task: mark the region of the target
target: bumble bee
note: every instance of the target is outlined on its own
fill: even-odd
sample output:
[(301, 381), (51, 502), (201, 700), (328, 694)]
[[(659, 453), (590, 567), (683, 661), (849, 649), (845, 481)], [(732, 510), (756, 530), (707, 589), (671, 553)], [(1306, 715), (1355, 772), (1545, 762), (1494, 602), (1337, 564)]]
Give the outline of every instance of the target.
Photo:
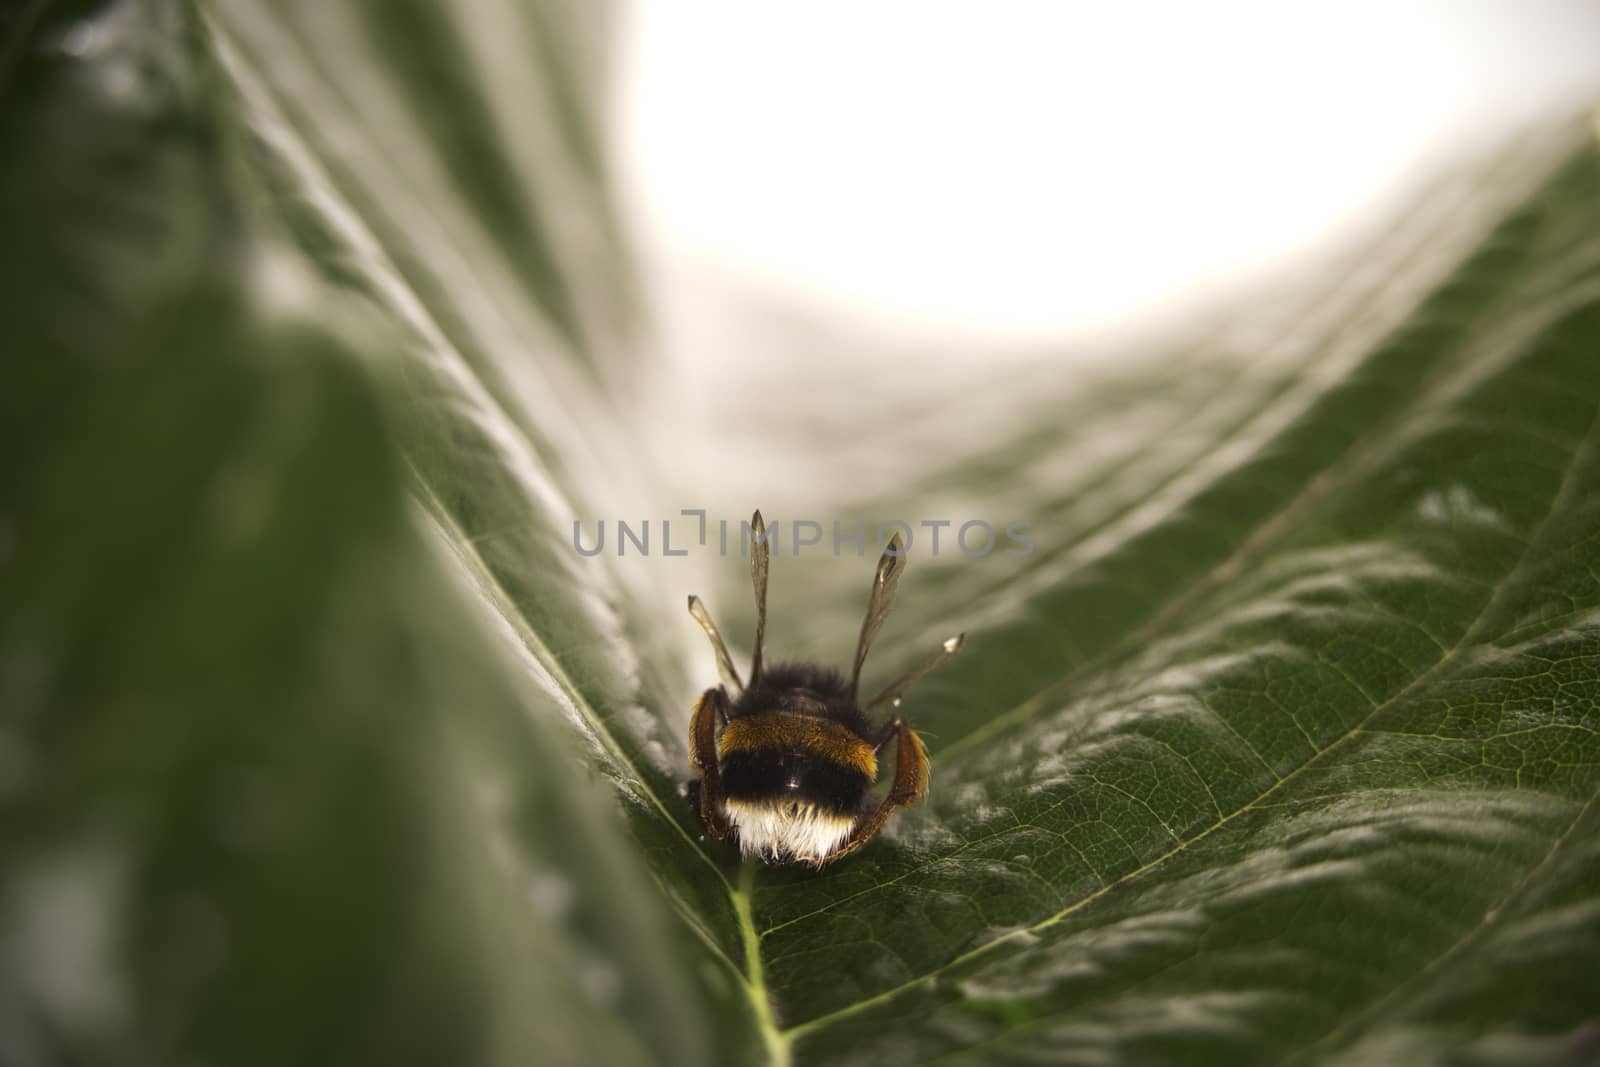
[[(888, 614), (904, 564), (904, 542), (897, 531), (878, 563), (850, 678), (826, 666), (803, 663), (762, 663), (770, 548), (759, 510), (752, 517), (752, 572), (757, 618), (749, 685), (742, 684), (721, 636), (697, 595), (688, 597), (688, 608), (711, 642), (723, 683), (705, 691), (693, 709), (689, 739), (691, 764), (701, 777), (690, 785), (690, 799), (708, 831), (720, 841), (734, 836), (743, 854), (770, 863), (807, 863), (817, 868), (852, 852), (878, 834), (896, 808), (917, 803), (928, 791), (929, 761), (921, 739), (897, 716), (877, 725), (870, 714), (885, 703), (898, 707), (905, 689), (959, 650), (965, 634), (946, 640), (939, 650), (864, 705), (856, 699), (861, 671), (868, 649)], [(895, 765), (891, 787), (880, 802), (868, 795), (878, 776), (880, 754), (892, 741)]]

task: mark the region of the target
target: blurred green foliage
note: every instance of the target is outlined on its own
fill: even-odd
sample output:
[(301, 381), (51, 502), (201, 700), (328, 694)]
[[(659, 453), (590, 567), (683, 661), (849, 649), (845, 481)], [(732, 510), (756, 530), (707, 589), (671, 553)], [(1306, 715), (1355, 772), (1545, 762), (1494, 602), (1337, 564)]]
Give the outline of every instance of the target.
[[(611, 208), (601, 136), (605, 11), (572, 4), (271, 5), (120, 0), (19, 6), (0, 18), (0, 280), (7, 336), (0, 413), (0, 1053), (4, 1063), (1244, 1062), (1583, 1063), (1600, 1045), (1590, 971), (1600, 952), (1600, 288), (1600, 156), (1591, 130), (1548, 130), (1443, 184), (1304, 305), (1245, 313), (1253, 330), (1083, 383), (1018, 381), (1014, 432), (866, 507), (899, 514), (951, 491), (995, 514), (1029, 514), (1048, 535), (1024, 567), (915, 569), (883, 652), (885, 675), (958, 627), (969, 647), (907, 707), (934, 752), (934, 793), (883, 840), (824, 873), (748, 869), (701, 833), (679, 798), (687, 704), (711, 663), (680, 663), (657, 623), (682, 597), (651, 603), (569, 550), (570, 520), (598, 500), (595, 478), (651, 478), (627, 413), (639, 325), (631, 264)], [(778, 560), (774, 589), (802, 646), (854, 630), (861, 606), (828, 583), (787, 583)]]

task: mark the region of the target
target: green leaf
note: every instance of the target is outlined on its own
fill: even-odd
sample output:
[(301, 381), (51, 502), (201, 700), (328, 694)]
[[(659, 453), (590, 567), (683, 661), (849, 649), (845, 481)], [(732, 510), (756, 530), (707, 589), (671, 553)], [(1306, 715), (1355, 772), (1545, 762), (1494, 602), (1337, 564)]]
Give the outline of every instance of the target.
[[(23, 1063), (1029, 1062), (1579, 1063), (1600, 1045), (1590, 979), (1600, 934), (1600, 153), (1592, 129), (1556, 124), (1440, 183), (1297, 301), (1269, 293), (1215, 334), (1088, 376), (1045, 364), (905, 415), (905, 440), (942, 431), (948, 443), (825, 483), (826, 512), (845, 520), (1028, 519), (1028, 556), (918, 548), (866, 682), (869, 690), (960, 629), (969, 643), (901, 709), (929, 741), (934, 789), (876, 842), (823, 872), (749, 867), (704, 834), (682, 799), (688, 706), (716, 672), (681, 604), (699, 591), (732, 636), (750, 632), (742, 562), (714, 559), (715, 588), (689, 588), (680, 571), (573, 552), (572, 519), (677, 512), (672, 465), (647, 434), (649, 336), (600, 145), (604, 11), (548, 4), (116, 3), (33, 5), (0, 23), (0, 194), (8, 356), (0, 400), (0, 1060)], [(842, 659), (859, 623), (872, 560), (822, 552), (773, 560), (773, 650)], [(819, 471), (857, 454), (843, 431), (811, 454)], [(800, 493), (756, 505), (801, 514)]]

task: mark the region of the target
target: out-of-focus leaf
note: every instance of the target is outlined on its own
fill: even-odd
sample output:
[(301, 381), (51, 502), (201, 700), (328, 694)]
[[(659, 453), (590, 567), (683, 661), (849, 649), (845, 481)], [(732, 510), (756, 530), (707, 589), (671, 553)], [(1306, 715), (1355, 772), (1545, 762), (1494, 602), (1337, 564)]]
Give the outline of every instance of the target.
[[(334, 250), (286, 242), (282, 199), (210, 29), (180, 5), (124, 2), (78, 11), (49, 11), (12, 38), (0, 138), (7, 241), (0, 286), (7, 295), (0, 630), (0, 1058), (8, 1063), (677, 1063), (736, 1058), (751, 1038), (737, 990), (638, 859), (640, 839), (689, 849), (681, 831), (646, 822), (630, 836), (585, 762), (619, 779), (630, 772), (614, 743), (604, 763), (588, 761), (571, 724), (586, 723), (591, 747), (604, 732), (573, 679), (532, 654), (566, 639), (554, 623), (513, 633), (441, 499), (480, 510), (518, 500), (525, 520), (540, 502), (505, 488), (540, 476), (523, 439), (466, 475), (428, 448), (482, 449), (504, 422), (467, 436), (485, 387), (420, 344), (407, 321), (359, 290), (346, 302), (299, 259), (328, 265)], [(588, 686), (627, 686), (630, 658), (569, 617), (589, 642)], [(543, 599), (594, 602), (570, 571), (529, 575)], [(431, 463), (456, 472), (470, 490), (424, 477)]]
[[(737, 868), (732, 850), (706, 841), (680, 799), (688, 700), (715, 672), (680, 653), (683, 588), (572, 552), (570, 522), (669, 482), (638, 427), (641, 319), (597, 136), (605, 20), (589, 5), (118, 2), (22, 8), (0, 49), (0, 194), (8, 355), (0, 411), (0, 1058), (21, 1063), (1027, 1062), (1575, 1062), (1600, 1042), (1587, 973), (1600, 950), (1600, 456), (1600, 159), (1591, 134), (1537, 138), (1437, 189), (1307, 303), (1251, 309), (1184, 356), (1074, 381), (1047, 367), (905, 415), (894, 443), (960, 426), (964, 409), (1012, 407), (1004, 437), (966, 437), (953, 464), (841, 464), (840, 515), (1029, 519), (1030, 556), (915, 555), (867, 687), (962, 628), (969, 645), (902, 708), (934, 752), (933, 794), (864, 851), (821, 873)], [(774, 652), (847, 653), (872, 563), (823, 555), (774, 561)], [(749, 608), (712, 603), (734, 635)]]

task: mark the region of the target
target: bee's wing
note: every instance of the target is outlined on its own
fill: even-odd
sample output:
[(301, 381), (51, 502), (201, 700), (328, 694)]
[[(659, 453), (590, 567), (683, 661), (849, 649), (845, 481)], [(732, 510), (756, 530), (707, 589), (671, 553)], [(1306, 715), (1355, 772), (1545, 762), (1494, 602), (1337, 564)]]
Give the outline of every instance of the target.
[(762, 668), (763, 647), (766, 622), (768, 576), (770, 557), (770, 543), (760, 511), (756, 510), (751, 519), (751, 571), (757, 614), (753, 656), (751, 670), (751, 685), (754, 686), (759, 679)]
[(719, 674), (724, 684), (729, 686), (736, 692), (742, 691), (743, 687), (728, 650), (718, 630), (705, 607), (697, 596), (691, 594), (688, 598), (688, 610), (710, 640), (716, 657)]
[(905, 567), (905, 545), (900, 532), (896, 530), (877, 566), (867, 611), (860, 633), (851, 680), (850, 694), (853, 700), (858, 690), (860, 673), (865, 659), (872, 643), (892, 607), (894, 594)]

